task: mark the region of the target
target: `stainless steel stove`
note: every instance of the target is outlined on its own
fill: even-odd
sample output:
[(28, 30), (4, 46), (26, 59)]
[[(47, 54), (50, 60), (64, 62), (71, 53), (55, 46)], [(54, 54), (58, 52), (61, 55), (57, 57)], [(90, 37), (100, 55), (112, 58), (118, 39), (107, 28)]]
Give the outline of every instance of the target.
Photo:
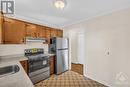
[(44, 49), (42, 48), (34, 48), (32, 49), (25, 49), (25, 56), (29, 57), (28, 58), (29, 68), (29, 73), (28, 73), (31, 80), (34, 84), (47, 78), (50, 76), (49, 61), (49, 56), (44, 54)]

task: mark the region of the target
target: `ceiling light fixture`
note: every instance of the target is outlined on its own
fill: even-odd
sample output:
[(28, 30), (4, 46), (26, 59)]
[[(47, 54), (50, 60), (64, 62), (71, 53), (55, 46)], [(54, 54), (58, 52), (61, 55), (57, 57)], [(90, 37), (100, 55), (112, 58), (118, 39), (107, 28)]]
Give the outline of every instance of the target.
[(65, 0), (55, 0), (54, 2), (54, 6), (58, 9), (63, 9), (64, 8), (66, 4)]

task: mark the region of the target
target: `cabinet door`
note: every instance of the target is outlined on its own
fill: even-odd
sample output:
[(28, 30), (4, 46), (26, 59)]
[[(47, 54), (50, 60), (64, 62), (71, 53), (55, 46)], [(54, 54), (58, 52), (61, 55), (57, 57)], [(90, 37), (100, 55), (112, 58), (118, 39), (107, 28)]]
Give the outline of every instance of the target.
[(56, 37), (57, 37), (57, 30), (53, 28), (51, 28), (51, 38)]
[(51, 43), (50, 42), (51, 34), (51, 29), (50, 28), (46, 28), (45, 32), (46, 30), (46, 34), (47, 44)]
[(50, 74), (54, 74), (54, 56), (51, 56), (50, 59)]
[(43, 38), (46, 38), (46, 27), (42, 26), (42, 34)]
[(57, 37), (63, 37), (63, 30), (57, 30)]
[(43, 26), (39, 26), (38, 24), (37, 29), (37, 36), (40, 38), (45, 38), (46, 37), (45, 32), (46, 32), (44, 27)]
[(26, 36), (29, 37), (34, 37), (34, 38), (38, 37), (37, 33), (37, 29), (36, 25), (31, 24), (27, 24), (26, 22)]
[(23, 22), (16, 20), (6, 18), (4, 24), (4, 43), (11, 44), (19, 44), (24, 42), (25, 32), (25, 26), (24, 22)]
[(4, 13), (0, 12), (0, 44), (3, 43), (3, 14)]

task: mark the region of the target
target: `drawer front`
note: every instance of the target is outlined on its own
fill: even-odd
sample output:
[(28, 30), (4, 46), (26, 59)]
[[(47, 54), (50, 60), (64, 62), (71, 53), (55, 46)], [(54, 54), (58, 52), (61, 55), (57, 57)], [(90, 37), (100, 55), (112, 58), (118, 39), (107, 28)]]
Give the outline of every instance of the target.
[(34, 84), (39, 82), (45, 79), (50, 77), (50, 71), (49, 70), (43, 73), (41, 73), (32, 77), (30, 77), (30, 78), (33, 83)]

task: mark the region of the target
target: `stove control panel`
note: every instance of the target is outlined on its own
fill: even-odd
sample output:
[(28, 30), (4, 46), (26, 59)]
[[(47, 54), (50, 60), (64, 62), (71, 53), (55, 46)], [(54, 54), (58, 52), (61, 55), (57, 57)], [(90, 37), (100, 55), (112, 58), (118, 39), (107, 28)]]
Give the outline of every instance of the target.
[(25, 51), (25, 55), (26, 55), (29, 56), (27, 55), (39, 54), (44, 54), (44, 49), (42, 48), (34, 48), (30, 49), (25, 49), (24, 53)]

